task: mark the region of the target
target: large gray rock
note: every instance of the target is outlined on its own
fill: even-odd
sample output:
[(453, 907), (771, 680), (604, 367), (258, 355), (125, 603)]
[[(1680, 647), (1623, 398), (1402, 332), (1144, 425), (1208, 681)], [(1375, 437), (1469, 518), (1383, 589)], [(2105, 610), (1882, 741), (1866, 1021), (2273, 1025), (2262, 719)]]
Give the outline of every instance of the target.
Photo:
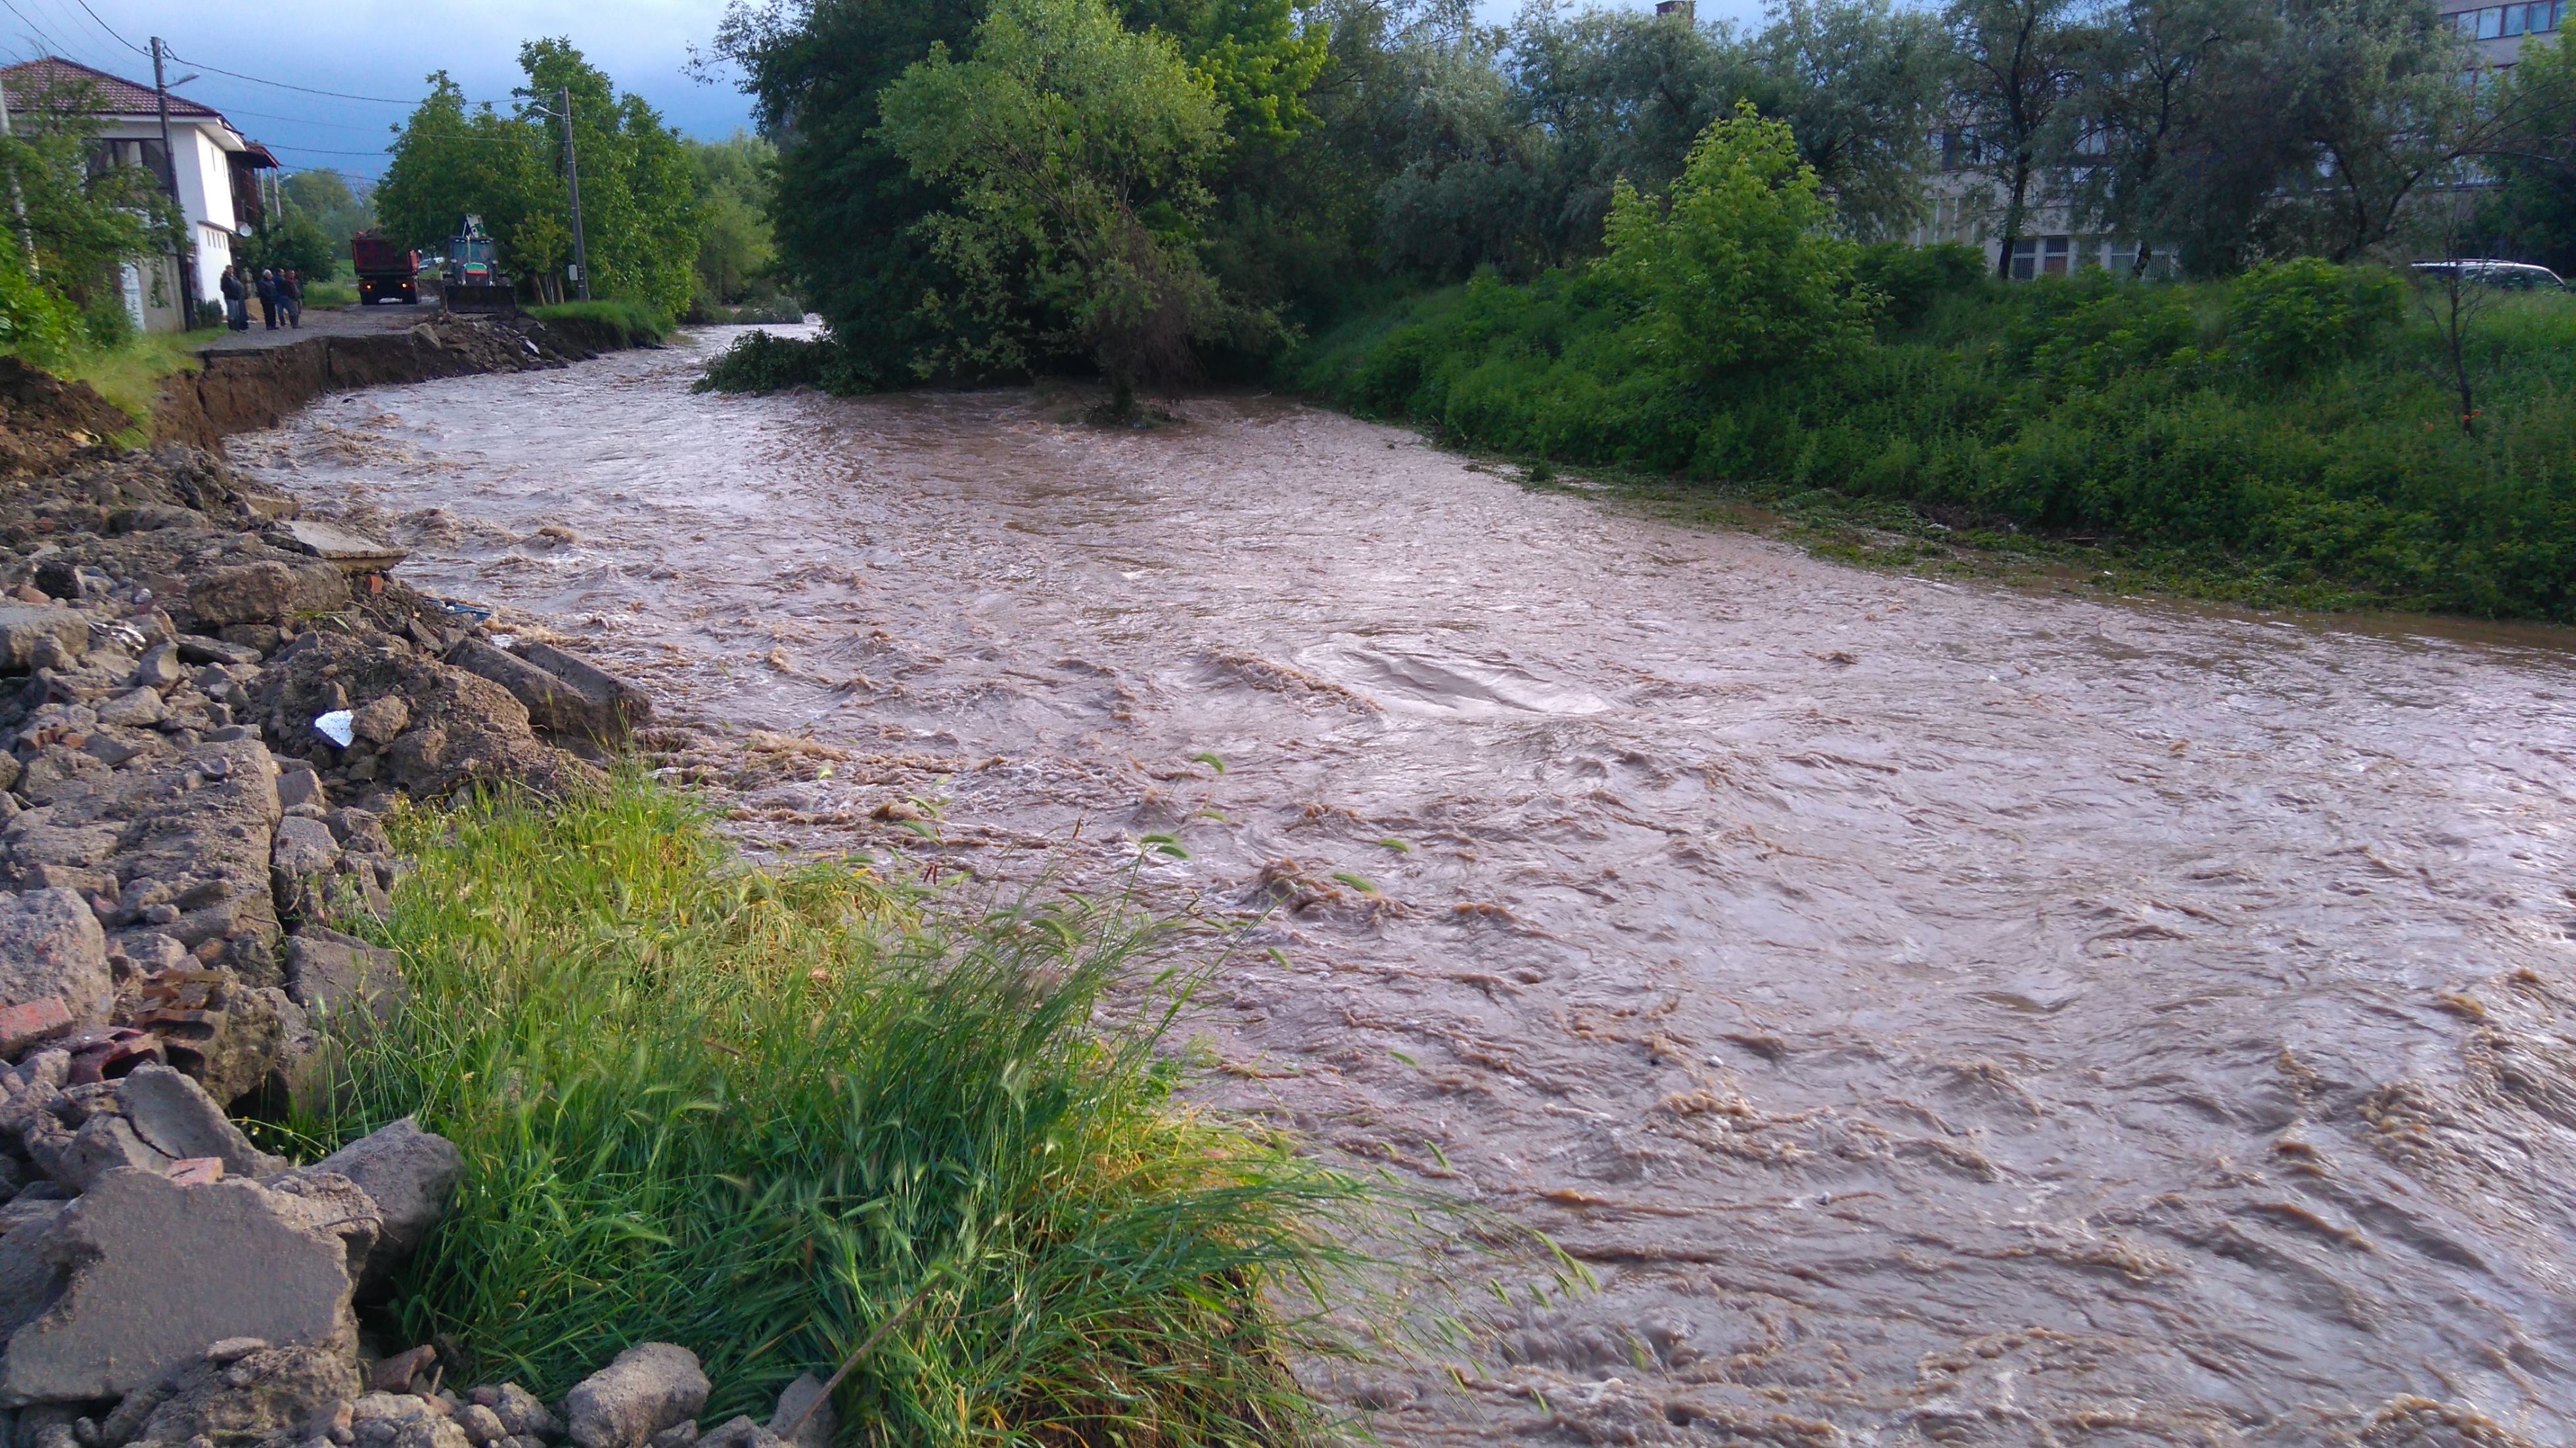
[(562, 681), (582, 697), (593, 717), (612, 733), (593, 733), (602, 743), (622, 742), (633, 729), (649, 723), (653, 712), (649, 696), (640, 686), (600, 668), (585, 659), (537, 641), (520, 644), (518, 655)]
[(289, 879), (328, 872), (341, 854), (337, 841), (324, 821), (298, 816), (289, 816), (279, 821), (272, 849), (272, 865), (279, 876)]
[(47, 1231), (43, 1259), (60, 1274), (58, 1291), (36, 1316), (12, 1333), (0, 1362), (0, 1405), (93, 1400), (120, 1396), (152, 1383), (226, 1338), (253, 1337), (275, 1345), (354, 1350), (351, 1263), (372, 1247), (378, 1228), (371, 1201), (346, 1180), (306, 1180), (288, 1191), (235, 1179), (185, 1187), (146, 1171), (116, 1171), (101, 1179)]
[(366, 1279), (379, 1278), (414, 1248), (443, 1215), (464, 1170), (461, 1152), (451, 1141), (422, 1129), (408, 1116), (362, 1138), (298, 1173), (342, 1176), (358, 1185), (376, 1203), (382, 1225), (380, 1238), (363, 1274)]
[(146, 1145), (174, 1159), (219, 1158), (229, 1175), (252, 1176), (279, 1169), (285, 1164), (257, 1150), (198, 1082), (181, 1072), (162, 1065), (148, 1064), (136, 1068), (117, 1083), (116, 1096), (136, 1136)]
[(285, 942), (287, 991), (296, 1004), (319, 1014), (347, 1005), (364, 1007), (383, 1020), (403, 997), (404, 985), (393, 953), (346, 934), (307, 924)]
[(78, 661), (87, 650), (90, 630), (86, 616), (68, 607), (0, 603), (0, 671), (21, 672), (37, 667)]
[(650, 702), (641, 690), (575, 657), (543, 645), (526, 645), (521, 654), (506, 652), (480, 640), (469, 639), (450, 656), (450, 662), (505, 688), (526, 708), (532, 726), (556, 735), (585, 738), (609, 744), (622, 743), (633, 727), (650, 719)]
[(668, 1343), (644, 1343), (621, 1352), (608, 1367), (579, 1383), (564, 1400), (570, 1438), (582, 1448), (638, 1448), (659, 1431), (698, 1416), (711, 1388), (693, 1352)]
[(89, 904), (74, 890), (59, 887), (33, 890), (0, 901), (0, 1007), (49, 997), (62, 1000), (80, 1026), (103, 1024), (114, 997), (104, 932)]
[(539, 1399), (516, 1383), (475, 1387), (470, 1395), (473, 1403), (488, 1408), (497, 1415), (506, 1433), (514, 1437), (533, 1437), (551, 1441), (564, 1436), (563, 1425)]
[(325, 562), (290, 566), (273, 560), (216, 569), (188, 580), (187, 609), (202, 626), (281, 623), (299, 614), (330, 612), (345, 608), (349, 600), (347, 574)]
[(802, 1374), (782, 1391), (774, 1412), (766, 1426), (772, 1434), (785, 1437), (792, 1426), (796, 1431), (785, 1440), (799, 1448), (832, 1448), (837, 1436), (839, 1421), (836, 1407), (825, 1394), (823, 1382), (812, 1373)]

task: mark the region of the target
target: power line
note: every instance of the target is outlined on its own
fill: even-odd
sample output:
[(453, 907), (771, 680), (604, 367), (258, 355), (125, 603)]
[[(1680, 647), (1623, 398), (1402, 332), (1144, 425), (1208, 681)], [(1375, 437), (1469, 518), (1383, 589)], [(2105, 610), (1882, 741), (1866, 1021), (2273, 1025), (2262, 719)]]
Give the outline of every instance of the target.
[(142, 47), (135, 45), (106, 23), (89, 4), (87, 0), (77, 0), (81, 10), (89, 15), (90, 19), (111, 37), (139, 55), (149, 56), (149, 52)]
[[(376, 97), (326, 91), (229, 71), (198, 59), (177, 56), (165, 49), (165, 54), (206, 71), (238, 80), (337, 99), (408, 106), (418, 106), (420, 100)], [(15, 11), (15, 0), (0, 0)]]
[(67, 54), (70, 48), (55, 40), (39, 26), (12, 0), (0, 0), (14, 14), (27, 26), (30, 32), (52, 52), (59, 54)]

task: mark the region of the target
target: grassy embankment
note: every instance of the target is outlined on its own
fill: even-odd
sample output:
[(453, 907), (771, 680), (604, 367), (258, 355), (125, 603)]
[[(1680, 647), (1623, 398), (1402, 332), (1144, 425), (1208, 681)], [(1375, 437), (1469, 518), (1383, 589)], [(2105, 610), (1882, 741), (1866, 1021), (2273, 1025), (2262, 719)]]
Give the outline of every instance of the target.
[(620, 299), (571, 302), (529, 309), (529, 314), (544, 322), (563, 324), (577, 334), (617, 339), (607, 345), (624, 348), (662, 341), (675, 331), (673, 320), (648, 304)]
[(1359, 1264), (1343, 1242), (1384, 1203), (1375, 1187), (1177, 1106), (1166, 1032), (1195, 978), (1189, 938), (1120, 908), (1074, 900), (977, 909), (837, 864), (767, 875), (739, 864), (683, 800), (634, 783), (546, 810), (507, 804), (396, 816), (395, 841), (420, 861), (377, 938), (398, 950), (409, 1001), (381, 1026), (343, 1016), (332, 1024), (346, 1054), (335, 1112), (294, 1126), (324, 1146), (411, 1112), (462, 1146), (470, 1175), (451, 1214), (407, 1270), (396, 1300), (402, 1341), (452, 1334), (472, 1357), (473, 1379), (514, 1377), (552, 1396), (632, 1341), (673, 1340), (700, 1353), (717, 1388), (709, 1414), (756, 1413), (798, 1372), (823, 1373), (882, 1331), (840, 1397), (865, 1445), (1294, 1443), (1319, 1424), (1285, 1355), (1341, 1350), (1337, 1332), (1299, 1306)]
[(1282, 365), (1290, 384), (1367, 415), (1418, 422), (1448, 444), (1528, 461), (1535, 482), (1572, 463), (1665, 517), (1779, 529), (1825, 553), (1873, 563), (2164, 590), (2269, 605), (2430, 609), (2494, 616), (2576, 619), (2576, 298), (2494, 294), (2463, 331), (2478, 413), (2464, 430), (2436, 320), (2394, 277), (2304, 263), (2305, 281), (2265, 272), (2224, 285), (2120, 284), (2101, 279), (2002, 286), (1906, 254), (1878, 253), (1873, 277), (1893, 298), (1872, 342), (1838, 363), (1711, 387), (1679, 384), (1629, 338), (1627, 307), (1593, 277), (1557, 273), (1525, 286), (1485, 280), (1412, 298), (1320, 335)]
[(137, 334), (110, 348), (82, 342), (62, 352), (31, 361), (66, 381), (84, 382), (135, 419), (135, 427), (111, 440), (126, 448), (148, 445), (152, 409), (162, 380), (172, 374), (195, 371), (201, 364), (198, 351), (224, 335), (218, 328), (183, 334)]

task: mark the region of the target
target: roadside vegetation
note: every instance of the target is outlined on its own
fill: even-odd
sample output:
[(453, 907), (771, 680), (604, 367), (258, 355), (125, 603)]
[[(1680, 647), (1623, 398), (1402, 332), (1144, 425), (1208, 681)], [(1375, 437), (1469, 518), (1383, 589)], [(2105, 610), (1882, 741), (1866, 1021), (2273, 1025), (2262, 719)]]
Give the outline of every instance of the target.
[(1355, 1240), (1394, 1204), (1378, 1187), (1299, 1156), (1287, 1143), (1189, 1111), (1172, 1094), (1184, 1078), (1172, 1032), (1211, 943), (1111, 903), (1059, 897), (972, 901), (906, 887), (841, 862), (765, 874), (734, 858), (688, 803), (634, 781), (602, 796), (547, 806), (505, 802), (394, 817), (394, 842), (419, 861), (377, 937), (397, 951), (409, 996), (380, 1023), (362, 1012), (333, 1020), (342, 1073), (327, 1110), (294, 1126), (324, 1146), (409, 1114), (461, 1145), (470, 1170), (458, 1201), (397, 1285), (400, 1337), (462, 1343), (479, 1375), (516, 1378), (551, 1396), (629, 1342), (665, 1339), (693, 1348), (720, 1389), (707, 1413), (763, 1412), (782, 1384), (874, 1342), (842, 1391), (846, 1442), (885, 1445), (1041, 1443), (1290, 1444), (1326, 1427), (1289, 1372), (1290, 1358), (1348, 1353), (1356, 1343), (1315, 1309), (1321, 1296), (1358, 1288)]

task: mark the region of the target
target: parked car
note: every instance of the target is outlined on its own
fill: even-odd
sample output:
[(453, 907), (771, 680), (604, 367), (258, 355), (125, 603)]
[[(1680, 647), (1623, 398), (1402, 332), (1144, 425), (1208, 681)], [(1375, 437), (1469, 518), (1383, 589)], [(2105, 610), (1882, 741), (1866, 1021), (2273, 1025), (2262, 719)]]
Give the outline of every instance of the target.
[(2551, 270), (2540, 265), (2491, 259), (2463, 258), (2413, 263), (2413, 269), (2432, 280), (2454, 272), (2467, 281), (2504, 290), (2531, 291), (2569, 291), (2567, 283)]

